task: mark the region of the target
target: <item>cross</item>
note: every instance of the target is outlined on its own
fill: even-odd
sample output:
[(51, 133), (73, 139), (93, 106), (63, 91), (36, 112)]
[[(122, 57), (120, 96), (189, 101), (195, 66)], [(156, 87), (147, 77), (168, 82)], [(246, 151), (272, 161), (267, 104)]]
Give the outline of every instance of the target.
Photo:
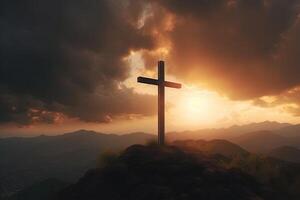
[(165, 87), (177, 88), (177, 89), (181, 88), (181, 84), (167, 81), (165, 81), (165, 72), (164, 61), (159, 61), (158, 64), (158, 79), (155, 79), (143, 77), (138, 77), (137, 80), (138, 82), (147, 84), (156, 85), (158, 86), (158, 144), (160, 145), (164, 145), (165, 137)]

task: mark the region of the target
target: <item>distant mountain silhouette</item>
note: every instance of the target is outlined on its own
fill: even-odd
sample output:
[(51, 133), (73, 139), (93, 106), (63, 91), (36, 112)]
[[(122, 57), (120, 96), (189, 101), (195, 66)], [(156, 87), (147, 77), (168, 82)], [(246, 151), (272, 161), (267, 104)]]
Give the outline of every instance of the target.
[(190, 199), (231, 200), (240, 200), (261, 199), (261, 191), (260, 184), (250, 176), (238, 170), (227, 170), (215, 164), (213, 160), (205, 159), (200, 155), (187, 153), (175, 147), (164, 147), (135, 145), (130, 147), (120, 155), (105, 165), (105, 167), (91, 170), (82, 178), (76, 184), (71, 186), (60, 193), (60, 200), (96, 200), (100, 199), (111, 200), (167, 200), (171, 199), (175, 200)]
[(267, 153), (273, 149), (283, 146), (292, 146), (298, 148), (300, 147), (300, 137), (287, 137), (283, 136), (284, 134), (279, 135), (275, 130), (275, 132), (269, 131), (256, 131), (258, 132), (253, 132), (244, 134), (238, 137), (229, 140), (239, 145), (248, 151), (256, 153)]
[(250, 132), (254, 132), (263, 130), (267, 130), (272, 131), (291, 126), (293, 125), (286, 123), (281, 123), (269, 121), (263, 121), (265, 122), (254, 123), (243, 125), (235, 125), (228, 128), (214, 129), (204, 129), (193, 131), (173, 132), (167, 133), (167, 138), (171, 141), (177, 140), (198, 139), (229, 139), (237, 137)]
[(104, 134), (91, 131), (82, 130), (57, 136), (41, 136), (29, 138), (10, 138), (0, 139), (0, 153), (1, 157), (0, 162), (0, 184), (3, 187), (4, 193), (9, 194), (12, 192), (18, 191), (36, 182), (38, 182), (48, 178), (55, 178), (69, 182), (75, 181), (84, 174), (87, 169), (96, 166), (96, 162), (98, 155), (102, 152), (107, 150), (118, 151), (123, 149), (133, 144), (142, 144), (154, 137), (155, 136), (143, 133), (135, 133), (121, 136), (110, 134)]
[(283, 160), (292, 162), (296, 162), (300, 163), (300, 149), (294, 148), (296, 147), (286, 146), (283, 146), (279, 147), (270, 151), (268, 154), (268, 156), (269, 156)]
[(281, 123), (273, 121), (263, 121), (265, 122), (252, 123), (244, 125), (235, 125), (227, 129), (230, 132), (238, 133), (241, 134), (249, 132), (252, 132), (264, 130), (270, 130), (268, 131), (276, 130), (287, 127), (292, 126), (291, 124), (287, 123)]
[(295, 138), (299, 138), (300, 140), (300, 124), (295, 125), (289, 126), (288, 126), (281, 128), (276, 131), (277, 134), (287, 137)]
[(286, 138), (270, 131), (256, 131), (258, 132), (253, 132), (242, 135), (239, 137), (232, 139), (233, 142), (239, 145), (247, 150), (251, 152), (260, 153), (265, 153), (271, 150), (272, 149), (289, 144), (289, 140)]

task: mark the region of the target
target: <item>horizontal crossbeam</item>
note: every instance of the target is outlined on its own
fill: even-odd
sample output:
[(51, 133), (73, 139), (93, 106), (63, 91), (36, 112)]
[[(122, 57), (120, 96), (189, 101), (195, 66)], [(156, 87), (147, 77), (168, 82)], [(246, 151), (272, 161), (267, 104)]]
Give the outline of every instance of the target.
[(157, 79), (153, 79), (144, 77), (138, 77), (137, 80), (138, 82), (147, 84), (158, 85), (158, 80)]
[(165, 81), (164, 84), (165, 87), (176, 88), (178, 89), (181, 88), (181, 84), (173, 82)]
[[(142, 83), (155, 85), (159, 85), (159, 81), (157, 79), (153, 79), (144, 77), (138, 77), (137, 80), (138, 82)], [(165, 81), (164, 82), (164, 86), (166, 87), (175, 88), (179, 88), (177, 89), (181, 88), (181, 84), (173, 82)]]

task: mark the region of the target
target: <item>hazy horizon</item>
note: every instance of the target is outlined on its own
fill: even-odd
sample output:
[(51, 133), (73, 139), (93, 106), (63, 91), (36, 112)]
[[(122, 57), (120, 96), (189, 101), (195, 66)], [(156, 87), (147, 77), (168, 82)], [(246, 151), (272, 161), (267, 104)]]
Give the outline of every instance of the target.
[[(145, 129), (122, 132), (113, 132), (105, 131), (100, 129), (96, 129), (80, 128), (80, 127), (76, 129), (69, 129), (59, 132), (48, 132), (44, 131), (38, 132), (40, 131), (35, 131), (33, 132), (29, 130), (28, 132), (10, 132), (0, 131), (0, 138), (17, 137), (32, 137), (44, 135), (48, 136), (52, 136), (61, 135), (66, 133), (70, 133), (78, 131), (93, 131), (98, 133), (107, 134), (123, 135), (127, 134), (136, 133), (145, 133), (154, 135), (158, 135), (156, 130), (152, 131), (142, 131)], [(272, 123), (285, 124), (293, 126), (294, 125), (298, 125), (298, 123), (294, 123), (296, 124), (281, 122), (273, 121), (265, 120), (267, 121), (256, 122), (241, 124), (234, 124), (229, 126), (219, 127), (210, 127), (195, 129), (172, 130), (167, 131), (166, 134), (176, 132), (192, 132), (204, 130), (212, 130), (227, 129), (235, 127), (235, 126), (240, 127), (251, 125), (267, 123)], [(25, 129), (20, 129), (23, 130)]]

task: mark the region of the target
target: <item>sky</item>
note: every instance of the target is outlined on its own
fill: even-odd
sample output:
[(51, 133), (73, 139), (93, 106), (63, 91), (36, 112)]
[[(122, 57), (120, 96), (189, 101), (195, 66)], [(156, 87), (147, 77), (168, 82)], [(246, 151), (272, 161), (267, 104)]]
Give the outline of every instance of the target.
[(235, 124), (244, 124), (269, 120), (281, 122), (300, 123), (300, 56), (300, 0), (139, 0), (68, 0), (64, 1), (54, 0), (37, 1), (31, 0), (2, 0), (0, 4), (0, 45), (0, 136), (55, 134), (82, 129), (86, 129), (109, 133), (124, 133), (140, 131), (155, 133), (157, 128), (157, 87), (150, 85), (139, 84), (136, 80), (137, 76), (157, 77), (157, 61), (163, 59), (166, 63), (166, 76), (168, 80), (182, 83), (182, 89), (166, 88), (166, 131), (197, 130), (195, 129), (228, 127)]

